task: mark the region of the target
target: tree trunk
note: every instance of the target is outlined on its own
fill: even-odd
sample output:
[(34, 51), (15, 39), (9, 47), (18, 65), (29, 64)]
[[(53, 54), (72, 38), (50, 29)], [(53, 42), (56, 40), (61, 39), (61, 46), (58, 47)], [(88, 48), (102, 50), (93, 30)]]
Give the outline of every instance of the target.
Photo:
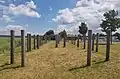
[(109, 33), (111, 33), (110, 35), (111, 37), (110, 36), (111, 40), (111, 46), (112, 44), (112, 31)]
[(110, 53), (110, 38), (111, 34), (110, 33), (112, 32), (108, 31), (107, 33), (107, 37), (106, 46), (106, 57), (105, 61), (109, 61)]

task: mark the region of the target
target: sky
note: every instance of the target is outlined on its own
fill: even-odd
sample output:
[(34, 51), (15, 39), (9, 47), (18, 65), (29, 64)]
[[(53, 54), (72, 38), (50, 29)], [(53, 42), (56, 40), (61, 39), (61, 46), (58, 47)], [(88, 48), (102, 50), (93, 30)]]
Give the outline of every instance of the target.
[[(100, 32), (100, 26), (101, 20), (104, 18), (102, 14), (109, 10), (114, 9), (118, 11), (120, 13), (120, 0), (0, 0), (0, 34), (9, 34), (9, 30), (15, 30), (16, 35), (17, 34), (20, 34), (20, 30), (24, 30), (23, 29), (27, 32), (25, 33), (39, 34), (43, 34), (47, 31), (50, 30), (54, 30), (56, 34), (65, 29), (66, 30), (68, 34), (78, 34), (78, 26), (79, 26), (81, 22), (86, 22), (89, 29), (92, 30), (93, 30), (94, 33), (99, 32)], [(117, 31), (120, 32), (120, 29)], [(120, 14), (118, 15), (120, 16)]]

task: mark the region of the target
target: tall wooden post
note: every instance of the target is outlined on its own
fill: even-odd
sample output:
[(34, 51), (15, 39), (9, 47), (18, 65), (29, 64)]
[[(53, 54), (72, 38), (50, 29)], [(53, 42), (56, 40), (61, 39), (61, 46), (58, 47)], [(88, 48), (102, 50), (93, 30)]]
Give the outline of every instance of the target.
[(76, 42), (76, 34), (73, 39), (73, 43), (75, 46)]
[(86, 34), (84, 34), (83, 36), (84, 46), (84, 50), (86, 47)]
[(92, 45), (92, 42), (91, 44), (92, 38), (92, 30), (89, 30), (88, 33), (88, 44), (87, 57), (87, 66), (90, 66), (91, 64), (91, 55), (92, 47), (91, 49)]
[(64, 36), (64, 43), (63, 47), (66, 47), (66, 36)]
[(39, 35), (37, 35), (37, 49), (39, 49)]
[(56, 43), (55, 47), (58, 48), (58, 35), (55, 36)]
[(10, 31), (11, 37), (10, 50), (12, 51), (10, 51), (11, 53), (10, 56), (11, 54), (10, 59), (10, 64), (14, 64), (14, 58), (15, 46), (15, 34), (14, 30), (12, 30)]
[(31, 34), (29, 34), (29, 51), (31, 51)]
[(24, 57), (25, 51), (25, 31), (23, 30), (21, 30), (21, 66), (24, 67), (25, 65), (25, 55)]
[(34, 44), (33, 49), (36, 49), (36, 37), (37, 36), (33, 35), (33, 42)]
[(40, 47), (42, 44), (42, 38), (41, 35), (39, 41), (40, 39)]
[(99, 33), (97, 33), (96, 38), (96, 52), (98, 52), (98, 48), (99, 38)]
[(79, 47), (79, 39), (80, 35), (78, 35), (77, 40), (77, 47)]
[(29, 34), (27, 34), (27, 52), (29, 52)]
[(70, 40), (71, 38), (71, 44), (73, 44), (73, 40), (71, 35)]
[(111, 33), (110, 35), (110, 30), (108, 30), (107, 35), (107, 40), (106, 44), (107, 42), (106, 47), (106, 57), (105, 61), (109, 61), (110, 51), (110, 39)]
[(92, 51), (94, 51), (94, 46), (95, 34), (93, 34), (92, 39)]

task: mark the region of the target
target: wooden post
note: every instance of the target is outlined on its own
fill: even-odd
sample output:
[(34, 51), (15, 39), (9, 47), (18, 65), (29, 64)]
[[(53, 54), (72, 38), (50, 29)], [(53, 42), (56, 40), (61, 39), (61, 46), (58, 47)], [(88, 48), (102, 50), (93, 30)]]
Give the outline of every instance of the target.
[(97, 33), (96, 38), (96, 52), (98, 52), (98, 47), (99, 37), (99, 33)]
[(11, 37), (10, 50), (12, 51), (10, 51), (11, 53), (10, 56), (11, 54), (10, 59), (10, 64), (14, 64), (14, 58), (15, 46), (15, 34), (14, 30), (12, 30), (10, 31)]
[(110, 31), (109, 29), (107, 33), (107, 37), (106, 48), (106, 60), (104, 61), (109, 61), (110, 51), (110, 38), (111, 34), (110, 36)]
[(55, 47), (58, 48), (58, 35), (55, 36), (56, 43)]
[(95, 34), (93, 34), (92, 39), (92, 51), (94, 51), (94, 46)]
[(33, 42), (34, 44), (33, 49), (36, 49), (36, 37), (37, 36), (33, 35)]
[(21, 30), (21, 66), (24, 67), (25, 66), (24, 59), (25, 61), (24, 57), (25, 59), (24, 53), (25, 55), (25, 31), (23, 30)]
[(92, 47), (91, 49), (92, 45), (92, 42), (91, 44), (92, 38), (92, 30), (88, 30), (88, 46), (87, 59), (87, 66), (90, 66), (91, 64), (91, 53)]
[(86, 34), (84, 34), (83, 36), (84, 46), (84, 50), (86, 47)]
[(29, 34), (29, 51), (31, 51), (31, 34)]
[(73, 44), (72, 37), (70, 37), (71, 40), (71, 44)]
[(39, 35), (37, 35), (37, 49), (39, 49)]
[(66, 36), (64, 36), (64, 43), (63, 47), (66, 47)]
[(73, 39), (73, 43), (75, 46), (76, 42), (76, 34)]
[(42, 37), (40, 35), (40, 47), (42, 44), (42, 38), (41, 40)]
[(80, 36), (78, 34), (77, 41), (77, 47), (79, 47), (79, 38)]
[(29, 34), (27, 34), (27, 52), (29, 52)]

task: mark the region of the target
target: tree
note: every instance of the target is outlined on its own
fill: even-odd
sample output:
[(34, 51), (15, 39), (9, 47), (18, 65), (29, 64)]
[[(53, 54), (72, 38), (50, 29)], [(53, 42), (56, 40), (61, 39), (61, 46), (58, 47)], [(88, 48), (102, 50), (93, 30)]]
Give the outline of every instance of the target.
[(55, 39), (54, 35), (54, 31), (52, 30), (47, 31), (44, 35), (44, 36), (47, 36), (47, 39), (51, 39), (51, 40)]
[(120, 40), (120, 33), (117, 32), (113, 35), (118, 37), (116, 38)]
[(52, 30), (50, 30), (46, 32), (45, 35), (54, 35), (54, 31)]
[(116, 17), (118, 16), (118, 11), (112, 10), (109, 11), (103, 14), (105, 15), (102, 16), (106, 17), (102, 20), (102, 23), (100, 25), (101, 29), (102, 27), (101, 31), (106, 33), (107, 35), (107, 31), (110, 30), (111, 32), (111, 45), (112, 43), (112, 32), (115, 32), (119, 27), (120, 29), (120, 18)]
[(99, 36), (106, 36), (104, 34), (100, 33)]
[(79, 25), (79, 33), (83, 35), (84, 43), (84, 50), (86, 46), (86, 34), (88, 29), (87, 24), (86, 25), (83, 21), (83, 24), (82, 22), (80, 27)]
[(58, 34), (62, 37), (60, 38), (65, 38), (63, 37), (67, 36), (67, 34), (65, 30), (62, 31)]

